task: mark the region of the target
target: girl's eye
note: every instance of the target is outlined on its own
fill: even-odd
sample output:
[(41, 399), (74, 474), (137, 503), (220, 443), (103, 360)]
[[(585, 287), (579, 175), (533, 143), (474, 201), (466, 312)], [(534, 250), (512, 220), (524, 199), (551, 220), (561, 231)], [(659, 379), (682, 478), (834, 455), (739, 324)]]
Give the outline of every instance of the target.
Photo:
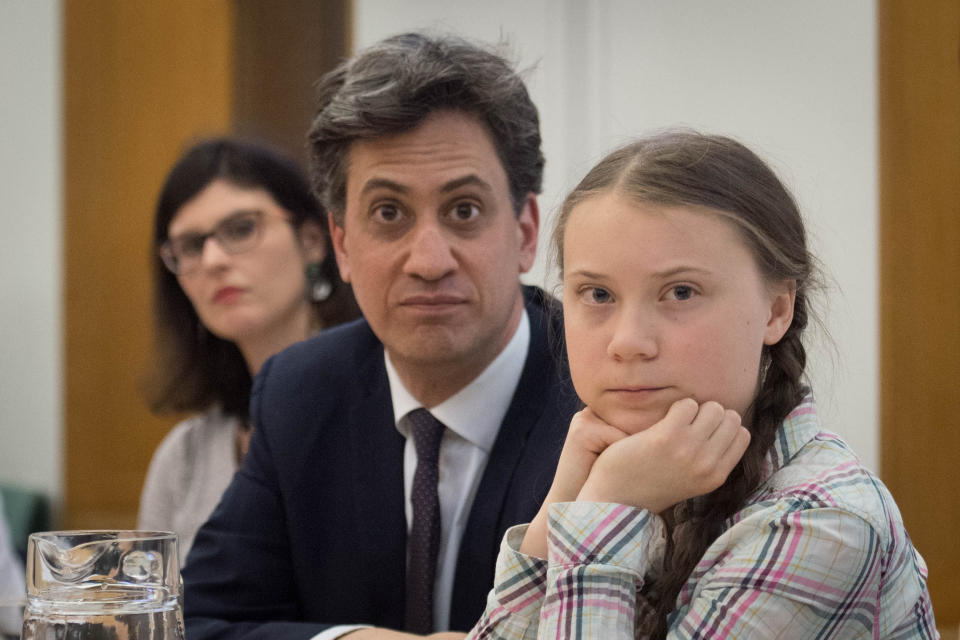
[(453, 206), (450, 212), (455, 221), (462, 222), (470, 221), (479, 216), (480, 210), (478, 206), (471, 202), (462, 202)]
[(612, 296), (609, 291), (599, 287), (590, 287), (583, 290), (581, 294), (585, 298), (588, 303), (597, 304), (606, 304), (612, 300)]
[(374, 217), (383, 222), (394, 222), (400, 218), (401, 214), (399, 209), (395, 204), (387, 203), (376, 206), (373, 212)]
[(691, 299), (695, 293), (692, 287), (685, 285), (678, 285), (671, 288), (672, 297), (677, 300), (683, 301)]

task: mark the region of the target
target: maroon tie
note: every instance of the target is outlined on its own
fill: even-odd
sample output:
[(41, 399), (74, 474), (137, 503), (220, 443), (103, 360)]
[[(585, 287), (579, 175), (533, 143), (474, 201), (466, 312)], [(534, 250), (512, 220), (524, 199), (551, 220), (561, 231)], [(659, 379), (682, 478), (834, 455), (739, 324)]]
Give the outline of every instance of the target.
[(408, 538), (408, 562), (406, 582), (405, 629), (418, 634), (427, 634), (433, 632), (433, 595), (438, 552), (440, 544), (441, 520), (438, 492), (438, 462), (440, 445), (445, 427), (425, 409), (420, 408), (407, 414), (417, 455), (417, 464), (414, 477), (411, 499), (413, 510), (413, 521)]

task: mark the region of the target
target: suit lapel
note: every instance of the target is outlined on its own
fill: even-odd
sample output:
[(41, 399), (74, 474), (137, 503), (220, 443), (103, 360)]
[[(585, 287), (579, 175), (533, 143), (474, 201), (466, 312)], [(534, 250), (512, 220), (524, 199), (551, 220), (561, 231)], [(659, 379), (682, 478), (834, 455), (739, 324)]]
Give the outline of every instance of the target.
[(388, 626), (402, 627), (405, 586), (406, 544), (406, 521), (404, 511), (403, 472), (403, 455), (404, 439), (395, 428), (389, 385), (384, 365), (382, 345), (371, 335), (370, 343), (358, 347), (358, 364), (354, 386), (360, 390), (352, 413), (353, 469), (353, 490), (359, 526), (357, 544), (358, 560), (364, 567), (358, 574), (377, 577), (369, 592), (377, 601), (377, 619)]
[[(524, 453), (524, 446), (528, 435), (541, 418), (546, 403), (550, 401), (550, 389), (555, 385), (556, 371), (548, 345), (547, 327), (550, 320), (538, 301), (528, 301), (526, 306), (531, 326), (531, 338), (528, 352), (521, 377), (497, 437), (475, 497), (461, 543), (457, 565), (450, 619), (452, 629), (469, 629), (476, 621), (491, 585), (495, 561), (504, 527), (502, 517), (517, 466)], [(543, 296), (538, 291), (532, 295)]]

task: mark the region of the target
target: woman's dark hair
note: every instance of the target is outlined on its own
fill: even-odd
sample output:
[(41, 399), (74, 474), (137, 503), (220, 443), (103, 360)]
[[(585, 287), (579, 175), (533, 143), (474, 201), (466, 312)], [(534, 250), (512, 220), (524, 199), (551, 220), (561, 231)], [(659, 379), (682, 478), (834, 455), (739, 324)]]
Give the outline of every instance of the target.
[(667, 632), (667, 614), (673, 609), (680, 590), (709, 545), (723, 532), (726, 519), (738, 512), (763, 479), (765, 457), (782, 422), (807, 392), (803, 379), (807, 356), (801, 338), (811, 312), (807, 295), (818, 280), (814, 259), (807, 250), (804, 224), (795, 201), (770, 168), (755, 153), (730, 138), (687, 131), (668, 131), (635, 141), (609, 154), (586, 176), (564, 201), (554, 232), (553, 245), (562, 274), (564, 232), (571, 213), (582, 201), (600, 194), (613, 192), (638, 203), (706, 207), (730, 222), (743, 239), (767, 282), (794, 281), (797, 289), (792, 323), (779, 343), (762, 347), (757, 396), (747, 412), (751, 441), (746, 452), (722, 486), (710, 494), (682, 502), (665, 515), (669, 533), (663, 576), (657, 584), (644, 586), (655, 614), (640, 620), (641, 637), (663, 638)]
[(325, 215), (300, 169), (289, 159), (264, 147), (228, 138), (217, 138), (199, 142), (180, 158), (167, 176), (157, 201), (152, 246), (152, 266), (156, 353), (147, 391), (151, 410), (158, 412), (204, 410), (219, 403), (224, 413), (247, 420), (251, 378), (245, 359), (235, 344), (214, 335), (203, 326), (192, 304), (183, 291), (175, 275), (165, 268), (159, 253), (161, 245), (167, 240), (169, 224), (181, 208), (215, 180), (224, 180), (239, 187), (264, 189), (290, 216), (291, 225), (298, 231), (307, 220), (316, 222), (325, 236), (325, 257), (320, 269), (333, 287), (327, 300), (313, 304), (316, 326), (326, 327), (359, 317), (359, 311), (350, 288), (339, 276)]

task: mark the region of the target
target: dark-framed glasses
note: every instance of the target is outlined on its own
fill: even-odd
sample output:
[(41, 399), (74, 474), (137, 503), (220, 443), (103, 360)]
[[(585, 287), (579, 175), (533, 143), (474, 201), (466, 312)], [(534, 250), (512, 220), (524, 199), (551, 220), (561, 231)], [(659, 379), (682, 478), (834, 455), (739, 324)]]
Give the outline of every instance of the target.
[(167, 239), (160, 247), (160, 256), (168, 270), (177, 275), (185, 275), (195, 270), (200, 266), (206, 241), (213, 238), (224, 252), (231, 254), (238, 254), (253, 249), (259, 242), (262, 237), (263, 225), (263, 212), (256, 210), (235, 212), (217, 223), (211, 231), (206, 233), (187, 232)]

